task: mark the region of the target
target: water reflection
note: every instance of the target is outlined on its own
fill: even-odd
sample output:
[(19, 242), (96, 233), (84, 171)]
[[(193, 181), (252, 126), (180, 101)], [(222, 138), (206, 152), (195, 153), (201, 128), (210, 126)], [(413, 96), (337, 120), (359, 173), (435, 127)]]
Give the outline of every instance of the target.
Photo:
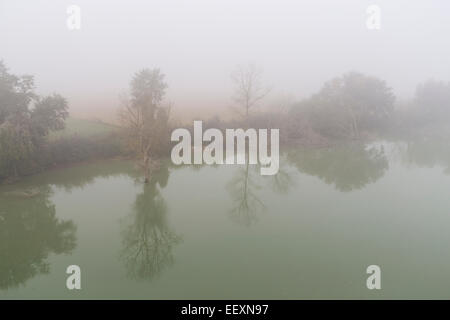
[(99, 177), (105, 178), (122, 174), (132, 177), (137, 177), (137, 172), (129, 163), (121, 161), (110, 161), (106, 162), (96, 162), (79, 166), (74, 166), (67, 169), (52, 170), (42, 174), (33, 176), (14, 185), (6, 186), (1, 186), (0, 197), (0, 290), (19, 286), (24, 284), (30, 279), (40, 274), (51, 273), (48, 257), (51, 253), (60, 254), (71, 254), (76, 246), (76, 224), (71, 220), (62, 220), (57, 218), (55, 207), (50, 199), (52, 194), (52, 186), (69, 192), (76, 188), (83, 188), (92, 183)]
[(258, 194), (258, 190), (262, 189), (266, 182), (274, 193), (287, 194), (290, 188), (294, 184), (291, 176), (283, 165), (281, 165), (277, 174), (272, 176), (260, 176), (260, 165), (249, 165), (247, 160), (247, 164), (237, 170), (236, 174), (232, 178), (227, 185), (227, 189), (230, 195), (233, 205), (229, 213), (232, 220), (238, 224), (248, 227), (254, 224), (258, 221), (260, 214), (266, 211), (266, 206)]
[(321, 149), (297, 149), (288, 152), (288, 159), (300, 172), (315, 176), (319, 178), (327, 184), (333, 184), (337, 190), (346, 192), (362, 188), (368, 184), (373, 183), (380, 179), (390, 167), (383, 147), (367, 147), (363, 145), (355, 144), (341, 146), (333, 148)]
[(232, 199), (233, 205), (230, 214), (231, 219), (236, 222), (245, 226), (249, 226), (255, 223), (258, 219), (258, 215), (260, 212), (265, 210), (265, 206), (255, 191), (261, 188), (259, 181), (259, 169), (256, 165), (249, 166), (248, 161), (244, 168), (239, 168), (237, 172), (228, 184), (227, 188)]
[(70, 192), (74, 189), (82, 189), (95, 182), (96, 179), (101, 178), (107, 178), (115, 176), (122, 175), (136, 179), (141, 176), (139, 170), (133, 167), (132, 162), (119, 160), (113, 160), (109, 161), (98, 161), (82, 165), (76, 165), (66, 169), (54, 170), (47, 172), (44, 176), (39, 176), (38, 180), (33, 182), (40, 185), (45, 184), (55, 185), (57, 187), (62, 189), (67, 192)]
[(287, 194), (291, 188), (294, 184), (294, 180), (292, 176), (292, 172), (290, 172), (288, 166), (287, 168), (286, 162), (282, 161), (284, 162), (280, 163), (280, 167), (278, 173), (274, 175), (265, 177), (267, 179), (269, 179), (269, 184), (272, 191), (277, 193), (280, 194)]
[(47, 185), (28, 192), (8, 192), (0, 195), (0, 290), (18, 286), (37, 275), (50, 273), (50, 268), (47, 259), (50, 253), (61, 254), (71, 253), (76, 246), (76, 226), (71, 220), (61, 220), (57, 218), (54, 204), (49, 199), (51, 191)]
[[(32, 190), (28, 193), (16, 194), (0, 193), (0, 289), (10, 288), (22, 284), (36, 275), (49, 272), (48, 257), (50, 253), (71, 253), (76, 245), (76, 228), (74, 222), (61, 220), (56, 217), (55, 207), (50, 200), (52, 185), (70, 192), (74, 188), (82, 188), (91, 183), (98, 177), (107, 177), (120, 174), (136, 179), (139, 175), (129, 163), (113, 162), (84, 165), (67, 170), (51, 171), (26, 183)], [(293, 183), (293, 175), (288, 171), (290, 163), (301, 172), (316, 176), (343, 192), (358, 189), (381, 178), (389, 167), (384, 150), (380, 148), (352, 145), (320, 150), (291, 150), (287, 152), (287, 160), (283, 158), (278, 175), (265, 177), (260, 175), (259, 167), (255, 165), (246, 165), (238, 168), (227, 187), (232, 203), (229, 215), (232, 220), (243, 226), (252, 226), (258, 221), (262, 213), (267, 211), (263, 194), (269, 190), (282, 194), (288, 193)], [(121, 258), (130, 277), (137, 279), (152, 279), (174, 263), (173, 249), (181, 241), (180, 237), (168, 224), (168, 206), (160, 191), (168, 184), (169, 170), (167, 166), (162, 166), (153, 176), (149, 184), (141, 184), (142, 190), (135, 198), (132, 214), (126, 218), (122, 231)], [(446, 153), (438, 148), (431, 151), (419, 145), (410, 145), (407, 154), (410, 160), (419, 163), (446, 163), (448, 169), (450, 162), (450, 152)], [(424, 160), (418, 155), (429, 157)]]
[(445, 141), (435, 141), (431, 142), (427, 141), (417, 141), (411, 142), (411, 141), (406, 144), (406, 147), (402, 153), (402, 159), (405, 163), (410, 164), (414, 164), (421, 167), (427, 167), (442, 166), (444, 169), (444, 173), (450, 174), (450, 144)]
[(163, 188), (167, 185), (169, 174), (169, 169), (165, 166), (153, 173), (152, 177), (148, 183), (143, 185), (143, 191), (136, 196), (132, 215), (128, 217), (130, 221), (123, 231), (123, 248), (121, 254), (121, 258), (124, 262), (129, 276), (135, 279), (151, 279), (158, 275), (166, 268), (174, 263), (172, 248), (182, 240), (169, 226), (167, 220), (167, 205), (165, 200), (161, 194), (158, 187)]

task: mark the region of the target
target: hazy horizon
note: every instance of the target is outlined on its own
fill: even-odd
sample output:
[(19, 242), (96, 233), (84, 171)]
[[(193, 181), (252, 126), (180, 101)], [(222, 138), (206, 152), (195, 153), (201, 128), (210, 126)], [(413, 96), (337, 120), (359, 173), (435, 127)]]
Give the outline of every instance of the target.
[[(231, 105), (232, 86), (230, 75), (236, 65), (250, 62), (262, 67), (264, 71), (264, 83), (273, 88), (267, 102), (286, 94), (298, 99), (306, 97), (320, 89), (325, 81), (349, 71), (356, 71), (379, 77), (392, 87), (398, 99), (412, 98), (416, 85), (429, 79), (450, 81), (449, 70), (441, 66), (450, 66), (450, 48), (447, 34), (450, 30), (448, 15), (450, 3), (445, 1), (276, 1), (216, 1), (198, 0), (192, 1), (170, 0), (113, 2), (107, 1), (16, 1), (0, 0), (0, 38), (3, 44), (0, 57), (13, 74), (34, 74), (37, 91), (42, 94), (58, 92), (68, 99), (72, 116), (114, 118), (119, 102), (119, 94), (127, 90), (129, 82), (135, 72), (145, 67), (162, 69), (169, 86), (165, 100), (172, 102), (177, 113), (193, 116), (197, 113), (220, 112)], [(381, 9), (381, 30), (367, 30), (366, 25), (366, 7), (376, 3)], [(69, 30), (66, 25), (67, 16), (66, 9), (71, 3), (81, 7), (81, 30)]]

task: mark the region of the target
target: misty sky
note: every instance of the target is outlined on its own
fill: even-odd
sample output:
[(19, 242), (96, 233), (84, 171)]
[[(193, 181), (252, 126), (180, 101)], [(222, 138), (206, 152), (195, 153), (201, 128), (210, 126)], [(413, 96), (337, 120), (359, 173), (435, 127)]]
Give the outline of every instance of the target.
[[(302, 98), (318, 90), (326, 80), (348, 71), (358, 71), (380, 77), (386, 80), (400, 98), (412, 97), (417, 83), (431, 78), (450, 81), (450, 1), (443, 0), (413, 1), (352, 1), (208, 0), (180, 0), (118, 1), (94, 0), (79, 1), (21, 0), (0, 0), (0, 57), (14, 74), (35, 74), (38, 93), (60, 93), (68, 98), (72, 113), (101, 110), (117, 110), (119, 92), (127, 89), (129, 81), (134, 72), (144, 67), (159, 67), (166, 75), (169, 86), (167, 97), (179, 109), (201, 106), (215, 108), (231, 105), (231, 88), (230, 73), (237, 64), (251, 62), (263, 67), (265, 82), (272, 87), (272, 97), (282, 93)], [(381, 30), (367, 30), (366, 25), (366, 9), (371, 3), (381, 7)], [(66, 26), (67, 8), (71, 3), (81, 7), (81, 30), (70, 31)]]

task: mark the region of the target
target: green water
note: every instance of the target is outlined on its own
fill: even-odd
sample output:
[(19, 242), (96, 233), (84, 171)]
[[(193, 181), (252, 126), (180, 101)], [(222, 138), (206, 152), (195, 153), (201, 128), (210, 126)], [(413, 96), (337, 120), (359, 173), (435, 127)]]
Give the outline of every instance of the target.
[[(279, 175), (262, 177), (254, 166), (193, 166), (177, 167), (163, 163), (149, 184), (144, 185), (132, 162), (117, 160), (99, 162), (55, 170), (26, 178), (16, 185), (0, 186), (0, 299), (223, 299), (296, 299), (450, 298), (450, 144), (384, 143), (367, 146), (349, 146), (318, 150), (294, 149), (283, 154)], [(67, 290), (66, 285), (66, 267), (73, 264), (81, 267), (81, 290)], [(381, 267), (381, 290), (368, 290), (366, 268), (373, 263)]]

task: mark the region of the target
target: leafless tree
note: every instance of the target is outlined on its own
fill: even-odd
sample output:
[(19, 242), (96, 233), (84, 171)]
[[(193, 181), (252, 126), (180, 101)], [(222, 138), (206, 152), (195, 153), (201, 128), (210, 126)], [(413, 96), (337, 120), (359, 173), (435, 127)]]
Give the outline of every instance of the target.
[(262, 70), (253, 64), (249, 64), (247, 65), (239, 65), (232, 74), (231, 77), (235, 87), (234, 100), (242, 111), (238, 112), (248, 119), (250, 110), (254, 107), (270, 92), (270, 88), (264, 88), (262, 84)]

